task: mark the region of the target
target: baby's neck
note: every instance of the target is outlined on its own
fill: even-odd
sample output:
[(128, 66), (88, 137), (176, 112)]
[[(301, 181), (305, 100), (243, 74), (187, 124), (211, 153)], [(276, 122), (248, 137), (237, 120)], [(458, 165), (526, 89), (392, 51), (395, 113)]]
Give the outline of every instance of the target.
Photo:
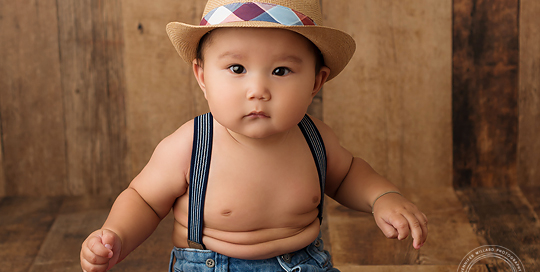
[(239, 144), (247, 147), (262, 148), (274, 148), (278, 146), (287, 142), (287, 140), (291, 134), (292, 128), (283, 132), (278, 133), (262, 138), (254, 138), (243, 135), (230, 130), (231, 129), (225, 128), (232, 140), (233, 140)]

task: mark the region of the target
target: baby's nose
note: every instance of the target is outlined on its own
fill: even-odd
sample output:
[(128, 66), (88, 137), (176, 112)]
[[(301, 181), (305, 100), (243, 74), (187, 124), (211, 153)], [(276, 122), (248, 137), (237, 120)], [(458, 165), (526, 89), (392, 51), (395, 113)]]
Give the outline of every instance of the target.
[(269, 89), (267, 85), (264, 81), (265, 80), (254, 80), (248, 85), (247, 98), (250, 100), (262, 100), (266, 101), (271, 99), (271, 94)]

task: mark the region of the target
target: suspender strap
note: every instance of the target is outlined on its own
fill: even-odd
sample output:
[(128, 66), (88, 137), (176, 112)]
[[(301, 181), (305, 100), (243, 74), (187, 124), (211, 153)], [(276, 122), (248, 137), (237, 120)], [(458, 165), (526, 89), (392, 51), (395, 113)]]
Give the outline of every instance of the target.
[(190, 168), (189, 202), (188, 229), (188, 243), (191, 248), (201, 249), (205, 249), (202, 239), (205, 197), (212, 151), (213, 127), (213, 118), (210, 112), (195, 118), (194, 129), (194, 134), (192, 154)]
[(321, 224), (322, 224), (322, 220), (324, 203), (324, 194), (326, 175), (326, 169), (327, 165), (326, 156), (326, 152), (324, 144), (321, 136), (318, 130), (311, 119), (306, 114), (298, 125), (304, 136), (305, 137), (311, 151), (316, 164), (319, 179), (321, 195), (319, 206), (318, 205), (319, 212), (318, 216)]

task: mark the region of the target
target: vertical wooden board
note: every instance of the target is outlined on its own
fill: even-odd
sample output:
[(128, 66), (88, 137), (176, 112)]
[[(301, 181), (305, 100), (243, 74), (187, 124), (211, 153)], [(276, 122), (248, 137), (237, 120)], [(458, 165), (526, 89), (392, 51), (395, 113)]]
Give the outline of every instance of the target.
[(117, 193), (127, 185), (125, 158), (127, 145), (125, 123), (125, 87), (122, 54), (123, 50), (122, 23), (120, 0), (110, 1), (64, 1), (58, 1), (59, 35), (62, 81), (62, 87), (64, 96), (66, 131), (66, 140), (69, 182), (65, 193), (75, 195)]
[(205, 4), (206, 0), (182, 1), (165, 0), (151, 1), (122, 1), (124, 23), (126, 79), (128, 88), (127, 101), (127, 115), (129, 147), (129, 158), (132, 169), (129, 177), (134, 177), (144, 166), (149, 159), (157, 143), (175, 130), (185, 122), (204, 112), (208, 111), (204, 98), (193, 76), (191, 65), (183, 62), (176, 52), (165, 31), (166, 24), (175, 21), (198, 24)]
[(518, 184), (524, 186), (536, 186), (540, 185), (540, 147), (540, 137), (538, 137), (540, 130), (540, 20), (540, 2), (533, 0), (521, 0), (520, 5), (520, 57), (519, 76), (520, 80), (519, 85), (519, 130), (518, 153)]
[(454, 7), (453, 44), (453, 143), (454, 184), (456, 187), (471, 186), (479, 187), (486, 186), (507, 186), (516, 185), (518, 105), (518, 61), (519, 57), (518, 36), (518, 0), (487, 1), (456, 0), (452, 2)]
[(0, 114), (2, 131), (2, 157), (5, 179), (5, 195), (51, 195), (63, 193), (66, 176), (64, 117), (60, 77), (56, 0), (36, 1), (26, 0), (20, 1), (1, 0), (0, 5), (0, 73)]
[(331, 0), (322, 2), (325, 24), (345, 31), (353, 36), (357, 43), (357, 51), (348, 66), (339, 76), (325, 85), (324, 100), (324, 120), (335, 130), (343, 145), (355, 155), (364, 158), (379, 172), (400, 187), (424, 187), (451, 186), (451, 158), (452, 154), (451, 125), (451, 1), (426, 0), (418, 1), (360, 1)]

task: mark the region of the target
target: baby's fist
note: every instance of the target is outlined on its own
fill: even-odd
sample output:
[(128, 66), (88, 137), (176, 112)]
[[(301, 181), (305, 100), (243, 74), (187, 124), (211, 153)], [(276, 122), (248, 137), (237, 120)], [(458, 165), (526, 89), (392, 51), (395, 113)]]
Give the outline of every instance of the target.
[(121, 246), (121, 239), (113, 232), (106, 229), (100, 229), (89, 235), (87, 239), (83, 242), (80, 255), (82, 269), (87, 272), (100, 271), (106, 271), (118, 262), (118, 258), (120, 254)]

